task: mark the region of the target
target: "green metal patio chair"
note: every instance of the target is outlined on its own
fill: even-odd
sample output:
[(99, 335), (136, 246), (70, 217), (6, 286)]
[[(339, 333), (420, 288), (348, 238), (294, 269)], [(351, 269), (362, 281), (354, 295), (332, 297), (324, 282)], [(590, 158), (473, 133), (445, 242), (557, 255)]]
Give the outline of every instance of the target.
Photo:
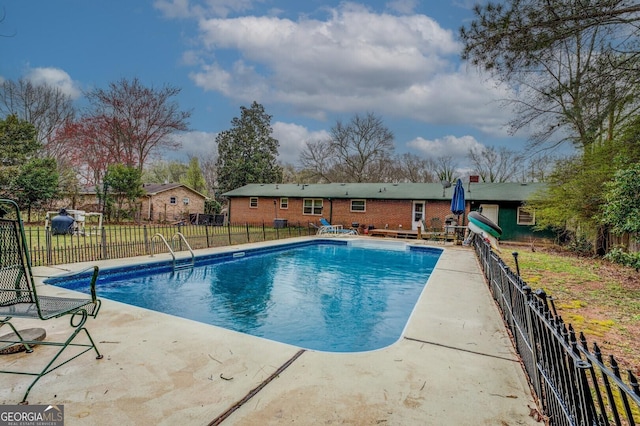
[[(98, 267), (83, 271), (90, 280), (91, 297), (81, 298), (46, 296), (39, 295), (33, 277), (29, 253), (20, 212), (16, 203), (10, 200), (0, 199), (0, 331), (4, 325), (8, 325), (13, 333), (0, 337), (0, 351), (9, 352), (17, 345), (22, 345), (27, 353), (33, 353), (35, 345), (52, 346), (58, 348), (43, 369), (34, 371), (0, 370), (0, 373), (28, 375), (36, 377), (27, 389), (21, 403), (27, 404), (27, 396), (32, 388), (40, 378), (72, 360), (89, 351), (94, 350), (98, 359), (103, 359), (85, 325), (88, 316), (96, 317), (101, 305), (100, 300), (96, 298), (95, 285), (98, 274)], [(40, 320), (47, 320), (61, 317), (69, 314), (72, 332), (65, 341), (44, 341), (24, 339), (21, 334), (11, 322), (12, 318), (22, 318)], [(83, 331), (87, 339), (74, 340)], [(69, 352), (61, 356), (68, 347), (80, 348)], [(0, 355), (2, 357), (16, 355)]]

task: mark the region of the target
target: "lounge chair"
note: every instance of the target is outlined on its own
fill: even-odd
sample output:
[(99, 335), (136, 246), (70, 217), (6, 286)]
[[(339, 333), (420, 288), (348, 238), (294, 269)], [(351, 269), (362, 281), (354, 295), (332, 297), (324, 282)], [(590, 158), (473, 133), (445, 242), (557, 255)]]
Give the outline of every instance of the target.
[[(12, 332), (0, 337), (0, 350), (9, 353), (22, 349), (31, 354), (36, 345), (59, 347), (50, 359), (46, 358), (42, 363), (48, 362), (44, 368), (39, 367), (33, 371), (5, 370), (3, 369), (15, 364), (8, 359), (4, 364), (0, 373), (28, 375), (36, 377), (27, 389), (21, 403), (26, 404), (28, 395), (31, 389), (41, 377), (83, 354), (94, 349), (97, 359), (103, 358), (88, 331), (84, 325), (88, 317), (96, 317), (101, 305), (100, 300), (96, 298), (95, 285), (98, 274), (98, 267), (93, 267), (80, 272), (90, 280), (91, 296), (73, 298), (69, 297), (45, 296), (39, 294), (33, 278), (27, 242), (19, 209), (14, 201), (0, 199), (0, 329), (7, 324)], [(42, 321), (61, 317), (69, 314), (72, 331), (66, 341), (40, 341), (40, 336), (27, 339), (32, 334), (30, 330), (18, 331), (11, 322), (12, 317), (38, 320)], [(80, 341), (73, 341), (83, 331), (86, 337)], [(29, 364), (34, 365), (38, 356), (34, 354)], [(60, 357), (69, 346), (75, 349)], [(43, 356), (51, 356), (50, 351), (43, 351)], [(63, 375), (57, 380), (65, 380)], [(39, 330), (46, 334), (44, 329), (34, 329)], [(82, 371), (83, 376), (89, 373)], [(55, 381), (50, 385), (55, 387)]]
[(356, 235), (358, 234), (357, 230), (353, 229), (344, 229), (342, 225), (331, 225), (325, 218), (321, 218), (320, 222), (322, 226), (318, 229), (317, 235)]

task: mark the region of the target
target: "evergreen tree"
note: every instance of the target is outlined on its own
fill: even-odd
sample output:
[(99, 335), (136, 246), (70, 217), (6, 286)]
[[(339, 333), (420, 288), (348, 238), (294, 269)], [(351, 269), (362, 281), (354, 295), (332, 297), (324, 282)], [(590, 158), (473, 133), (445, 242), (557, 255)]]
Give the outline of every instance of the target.
[(129, 204), (129, 213), (132, 214), (137, 211), (137, 201), (144, 193), (142, 182), (142, 174), (141, 170), (133, 166), (127, 166), (119, 164), (108, 165), (105, 181), (107, 190), (107, 194), (103, 194), (103, 200), (108, 206), (110, 195), (114, 197), (117, 203), (117, 219), (120, 219), (125, 201)]
[(20, 171), (13, 181), (13, 192), (17, 199), (18, 203), (21, 207), (26, 207), (28, 212), (27, 221), (31, 221), (31, 212), (33, 208), (40, 208), (44, 206), (58, 195), (58, 188), (59, 176), (55, 159), (51, 158), (36, 158), (32, 159), (20, 167)]
[(187, 168), (185, 176), (181, 179), (181, 183), (185, 184), (194, 190), (204, 194), (206, 193), (206, 183), (202, 171), (200, 167), (198, 158), (192, 157), (189, 162), (188, 168)]
[(241, 107), (241, 116), (232, 120), (232, 128), (221, 132), (216, 138), (219, 156), (217, 162), (219, 188), (222, 193), (252, 183), (277, 183), (282, 181), (282, 168), (277, 164), (276, 159), (278, 152), (279, 142), (271, 136), (273, 131), (270, 122), (272, 117), (266, 113), (263, 106), (254, 101), (250, 108)]
[(20, 119), (14, 115), (9, 115), (4, 119), (0, 119), (0, 197), (5, 198), (17, 198), (16, 194), (12, 191), (14, 178), (19, 174), (21, 166), (36, 155), (41, 146), (37, 141), (37, 132), (34, 126), (28, 122)]

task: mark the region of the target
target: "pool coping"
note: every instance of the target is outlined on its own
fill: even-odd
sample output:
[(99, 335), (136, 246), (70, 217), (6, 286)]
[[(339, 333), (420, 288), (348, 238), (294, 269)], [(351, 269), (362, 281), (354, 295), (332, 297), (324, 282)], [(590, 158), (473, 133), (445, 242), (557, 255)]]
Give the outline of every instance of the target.
[[(131, 424), (209, 424), (216, 421), (226, 424), (337, 423), (372, 424), (538, 424), (530, 415), (536, 406), (523, 370), (495, 304), (491, 298), (473, 251), (467, 247), (434, 245), (444, 249), (399, 341), (387, 348), (354, 354), (301, 351), (296, 347), (106, 300), (97, 319), (90, 319), (87, 325), (105, 358), (99, 361), (86, 354), (40, 380), (29, 396), (30, 404), (64, 404), (67, 424), (94, 424), (107, 417), (110, 423)], [(33, 268), (39, 289), (48, 294), (68, 294), (66, 290), (41, 283), (44, 278), (71, 270), (81, 270), (90, 263)], [(30, 381), (22, 376), (2, 375), (4, 385), (0, 391), (0, 403), (16, 404)], [(0, 360), (18, 364), (38, 362), (37, 353), (48, 349), (39, 346), (33, 354), (2, 355)], [(52, 336), (68, 331), (67, 319), (37, 323)], [(97, 263), (103, 267), (140, 262), (140, 257)], [(242, 249), (264, 246), (270, 243), (254, 243), (235, 247)], [(16, 322), (17, 326), (34, 326), (34, 322)], [(213, 253), (228, 248), (208, 249)], [(425, 241), (411, 244), (432, 245)], [(288, 240), (307, 240), (314, 236)]]
[[(135, 262), (127, 265), (115, 265), (100, 269), (99, 278), (96, 284), (96, 292), (102, 295), (102, 301), (109, 297), (105, 287), (114, 282), (124, 282), (129, 278), (141, 279), (150, 284), (157, 273), (169, 276), (172, 284), (179, 279), (181, 288), (189, 283), (192, 270), (200, 268), (208, 268), (222, 263), (235, 261), (239, 258), (244, 260), (270, 254), (311, 247), (345, 247), (349, 246), (366, 249), (384, 249), (403, 254), (418, 253), (427, 257), (430, 261), (428, 269), (416, 270), (413, 266), (405, 272), (419, 273), (420, 277), (411, 288), (415, 298), (410, 306), (406, 304), (401, 305), (403, 318), (395, 323), (393, 327), (385, 327), (389, 334), (378, 336), (378, 340), (357, 340), (355, 335), (346, 336), (341, 334), (342, 328), (334, 331), (342, 337), (335, 341), (334, 351), (326, 347), (332, 337), (328, 334), (326, 340), (314, 339), (312, 344), (307, 345), (294, 339), (289, 342), (270, 335), (271, 331), (260, 330), (263, 337), (310, 350), (351, 353), (381, 349), (398, 340), (402, 335), (417, 301), (423, 291), (431, 271), (442, 253), (443, 248), (403, 242), (397, 242), (323, 237), (296, 241), (282, 241), (278, 244), (260, 245), (249, 247), (227, 247), (212, 253), (200, 253), (192, 258), (182, 259), (178, 262), (155, 256), (135, 258)], [(79, 273), (61, 274), (43, 279), (43, 283), (90, 295), (88, 283), (94, 273), (94, 268), (87, 268)], [(188, 312), (167, 309), (169, 299), (155, 303), (166, 308), (160, 312), (242, 332), (233, 326), (217, 325), (215, 320), (207, 321), (210, 316), (194, 315), (196, 311), (183, 302), (178, 304), (181, 308), (192, 309)], [(359, 270), (367, 263), (376, 268), (368, 253), (361, 262), (349, 264)], [(133, 289), (127, 292), (126, 297), (117, 297), (112, 300), (139, 306), (128, 297), (135, 294)], [(321, 260), (318, 268), (331, 261), (323, 256), (313, 255), (315, 261)], [(200, 272), (195, 279), (199, 282), (207, 272)], [(277, 303), (267, 295), (271, 309)], [(198, 286), (199, 296), (209, 289)], [(209, 293), (203, 299), (208, 304), (212, 303)], [(267, 314), (257, 321), (270, 322)], [(403, 257), (398, 266), (407, 265), (406, 257)], [(140, 303), (142, 308), (154, 310), (145, 303)], [(167, 291), (173, 290), (175, 286), (169, 284)], [(309, 327), (311, 323), (307, 322), (301, 327)], [(383, 312), (381, 316), (387, 316), (389, 312)], [(364, 287), (369, 282), (361, 281)], [(259, 335), (252, 332), (244, 332), (248, 334)], [(186, 270), (184, 277), (179, 275)], [(278, 286), (274, 279), (273, 287)], [(356, 341), (355, 346), (348, 343)], [(303, 322), (305, 318), (296, 318)], [(311, 279), (308, 284), (315, 284)], [(353, 350), (346, 350), (347, 345)], [(318, 299), (313, 303), (321, 303)], [(221, 272), (215, 272), (219, 277)], [(313, 344), (321, 346), (314, 348)], [(388, 282), (392, 285), (396, 282)]]

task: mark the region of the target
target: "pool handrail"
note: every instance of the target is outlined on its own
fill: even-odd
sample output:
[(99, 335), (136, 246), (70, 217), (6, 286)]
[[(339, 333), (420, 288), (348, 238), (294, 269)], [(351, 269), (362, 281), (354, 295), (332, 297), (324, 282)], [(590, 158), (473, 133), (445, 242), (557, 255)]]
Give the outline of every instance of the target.
[[(190, 245), (183, 234), (179, 232), (178, 232), (172, 236), (172, 244), (174, 244), (176, 240), (177, 239), (181, 239), (187, 247), (191, 255), (191, 267), (193, 267), (195, 263), (195, 256), (193, 251)], [(175, 256), (174, 258), (174, 270), (175, 268)], [(187, 266), (189, 265), (184, 265)]]
[(156, 237), (159, 237), (163, 243), (164, 243), (172, 257), (174, 266), (175, 266), (175, 254), (171, 247), (168, 243), (167, 241), (161, 233), (156, 233), (151, 239), (151, 245), (150, 249), (151, 253), (150, 252), (150, 257), (154, 257), (155, 248), (154, 243)]
[[(156, 233), (151, 239), (151, 245), (150, 250), (151, 252), (150, 257), (153, 257), (155, 252), (155, 247), (154, 242), (157, 236), (159, 237), (163, 243), (164, 243), (172, 257), (172, 262), (174, 270), (177, 268), (176, 261), (176, 256), (174, 251), (163, 235), (160, 233)], [(172, 238), (172, 242), (177, 237), (181, 238), (187, 246), (191, 254), (191, 265), (186, 265), (192, 267), (195, 262), (194, 257), (194, 253), (190, 246), (186, 240), (183, 234), (177, 232)]]

